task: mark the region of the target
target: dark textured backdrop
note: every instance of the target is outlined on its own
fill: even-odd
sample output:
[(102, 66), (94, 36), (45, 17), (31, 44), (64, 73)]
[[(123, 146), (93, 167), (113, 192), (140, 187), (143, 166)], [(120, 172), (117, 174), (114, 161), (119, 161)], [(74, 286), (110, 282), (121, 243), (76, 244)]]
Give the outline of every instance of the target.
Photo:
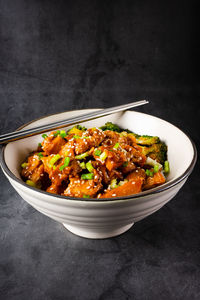
[[(13, 130), (26, 122), (44, 115), (71, 109), (108, 106), (146, 98), (152, 102), (138, 110), (158, 116), (167, 120), (178, 126), (191, 136), (199, 149), (200, 143), (198, 125), (200, 116), (199, 101), (199, 77), (198, 18), (196, 1), (80, 1), (0, 0), (0, 123), (1, 133)], [(43, 299), (76, 299), (80, 300), (109, 299), (200, 299), (200, 197), (199, 180), (200, 176), (199, 163), (183, 188), (174, 199), (158, 212), (133, 226), (127, 233), (115, 238), (97, 241), (80, 238), (71, 234), (59, 224), (37, 212), (18, 196), (1, 172), (0, 229), (0, 299), (4, 300)]]

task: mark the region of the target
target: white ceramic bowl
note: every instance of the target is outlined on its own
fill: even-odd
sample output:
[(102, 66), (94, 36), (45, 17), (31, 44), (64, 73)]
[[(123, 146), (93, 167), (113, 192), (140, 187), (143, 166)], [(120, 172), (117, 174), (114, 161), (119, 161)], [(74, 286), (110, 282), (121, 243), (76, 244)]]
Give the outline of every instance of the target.
[[(1, 160), (1, 164), (3, 171), (12, 185), (19, 194), (25, 200), (37, 210), (55, 220), (59, 221), (70, 231), (80, 236), (90, 238), (106, 238), (118, 235), (126, 231), (136, 222), (144, 218), (158, 210), (166, 203), (173, 198), (186, 181), (192, 171), (196, 161), (197, 153), (195, 146), (191, 139), (179, 129), (171, 124), (163, 120), (153, 116), (133, 111), (126, 111), (83, 123), (82, 124), (87, 127), (98, 127), (109, 121), (117, 124), (123, 128), (127, 128), (139, 134), (158, 135), (168, 146), (168, 158), (171, 170), (166, 183), (159, 187), (134, 195), (121, 198), (90, 199), (70, 198), (52, 194), (36, 189), (25, 184), (20, 177), (20, 166), (27, 156), (32, 150), (37, 148), (37, 144), (41, 141), (41, 135), (30, 137), (25, 139), (12, 142), (7, 145), (2, 149)], [(26, 129), (47, 123), (82, 114), (87, 112), (94, 111), (94, 109), (89, 110), (84, 110), (70, 111), (49, 116), (32, 122), (24, 126)]]

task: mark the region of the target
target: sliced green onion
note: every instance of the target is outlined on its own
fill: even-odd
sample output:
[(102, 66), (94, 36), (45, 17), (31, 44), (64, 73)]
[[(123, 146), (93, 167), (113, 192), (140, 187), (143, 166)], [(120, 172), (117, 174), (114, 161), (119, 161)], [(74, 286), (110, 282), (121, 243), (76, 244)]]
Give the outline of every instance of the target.
[(57, 154), (53, 156), (49, 162), (50, 165), (52, 166), (62, 157), (58, 154)]
[(162, 165), (155, 160), (149, 157), (147, 157), (146, 162), (146, 164), (151, 166), (154, 167), (156, 165), (158, 165), (159, 169), (163, 168), (162, 167)]
[(100, 160), (104, 161), (107, 157), (107, 153), (104, 151), (105, 152), (101, 153), (100, 158)]
[(42, 134), (42, 138), (43, 136), (44, 140), (47, 136), (47, 134)]
[(76, 139), (78, 139), (82, 137), (78, 135), (74, 135), (73, 138)]
[(40, 143), (38, 143), (38, 147), (42, 147), (42, 144)]
[(28, 163), (25, 162), (21, 164), (21, 167), (24, 168), (28, 166)]
[(37, 155), (39, 158), (40, 160), (43, 156), (42, 152), (38, 152), (40, 153), (37, 153)]
[(85, 162), (81, 162), (80, 165), (80, 166), (82, 169), (86, 169), (86, 165)]
[(151, 176), (152, 177), (154, 173), (148, 169), (147, 168), (145, 172), (147, 176)]
[(113, 189), (117, 187), (118, 186), (117, 183), (117, 179), (112, 179), (110, 185), (111, 189)]
[(125, 167), (129, 166), (128, 165), (128, 162), (126, 162), (128, 161), (124, 162), (122, 166)]
[(158, 172), (160, 168), (159, 165), (155, 164), (157, 165), (154, 165), (154, 173), (157, 173)]
[(66, 157), (64, 161), (64, 164), (59, 167), (59, 168), (61, 171), (66, 167), (69, 165), (70, 161), (70, 157)]
[(86, 167), (91, 174), (94, 169), (91, 162), (87, 162), (86, 165)]
[(126, 178), (124, 181), (120, 181), (118, 184), (118, 186), (121, 186), (125, 183), (129, 181), (127, 180)]
[(99, 155), (103, 152), (102, 151), (98, 149), (94, 151), (94, 154), (97, 156), (101, 156)]
[(63, 138), (65, 138), (67, 134), (65, 131), (66, 130), (61, 130), (60, 132), (60, 136)]
[(119, 143), (116, 143), (113, 148), (117, 149), (119, 147)]
[(170, 170), (169, 161), (165, 161), (164, 164), (164, 173), (167, 174), (171, 171)]
[(60, 130), (57, 130), (54, 134), (53, 132), (54, 137), (56, 137), (60, 134)]
[(85, 179), (88, 180), (93, 179), (94, 175), (93, 173), (86, 173), (88, 174), (83, 174), (81, 175), (81, 179)]
[(36, 183), (31, 180), (26, 180), (26, 184), (30, 185), (28, 186), (36, 187)]
[(86, 152), (79, 155), (76, 155), (75, 158), (79, 160), (84, 159), (88, 156), (90, 155), (88, 154), (90, 153)]
[(84, 198), (90, 198), (90, 195), (88, 195), (84, 194), (83, 197)]

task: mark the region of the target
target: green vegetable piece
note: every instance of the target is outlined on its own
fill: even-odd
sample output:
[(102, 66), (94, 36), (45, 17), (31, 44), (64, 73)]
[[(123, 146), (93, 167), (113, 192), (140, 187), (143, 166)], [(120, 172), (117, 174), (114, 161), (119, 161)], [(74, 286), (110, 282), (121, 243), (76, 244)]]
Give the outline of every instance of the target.
[(122, 130), (120, 127), (115, 124), (114, 124), (111, 122), (107, 122), (105, 125), (100, 127), (100, 129), (104, 130), (102, 131), (109, 130), (119, 132), (123, 131)]
[(52, 166), (62, 157), (58, 154), (57, 154), (53, 156), (50, 161), (49, 164)]
[(163, 165), (165, 160), (167, 160), (167, 147), (165, 143), (163, 142), (159, 142), (161, 143), (157, 143), (150, 146), (140, 146), (143, 154), (148, 156)]
[(82, 169), (86, 169), (86, 165), (85, 162), (81, 162), (80, 165), (80, 166)]
[(113, 148), (117, 149), (119, 147), (119, 143), (116, 143)]
[(126, 179), (123, 180), (125, 181), (120, 181), (118, 184), (118, 186), (120, 186), (129, 181)]
[(157, 173), (158, 172), (160, 168), (158, 164), (157, 164), (155, 165), (154, 166), (154, 173)]
[(44, 140), (47, 136), (47, 134), (42, 134), (42, 138), (43, 136)]
[(129, 166), (128, 165), (128, 161), (127, 161), (125, 162), (124, 162), (122, 166), (125, 167)]
[(144, 135), (140, 135), (133, 133), (133, 135), (134, 135), (136, 139), (136, 143), (140, 145), (144, 145), (149, 146), (160, 142), (160, 141), (159, 137), (155, 136)]
[(97, 156), (101, 156), (99, 155), (103, 152), (102, 151), (98, 149), (94, 151), (94, 154)]
[(90, 198), (90, 195), (88, 195), (84, 194), (83, 197), (84, 198)]
[(60, 134), (60, 130), (57, 130), (54, 134), (53, 132), (54, 137), (56, 137)]
[(69, 165), (70, 161), (70, 157), (65, 157), (64, 164), (59, 167), (60, 172), (61, 171), (66, 167)]
[(169, 161), (165, 161), (164, 164), (164, 173), (167, 174), (171, 171), (170, 170)]
[(60, 136), (63, 138), (65, 138), (67, 134), (65, 131), (66, 130), (61, 130), (60, 132)]
[(100, 160), (104, 161), (107, 157), (107, 153), (104, 151), (105, 152), (101, 153), (100, 158)]
[(24, 168), (28, 166), (28, 163), (25, 162), (21, 164), (21, 167)]
[(38, 147), (42, 147), (42, 144), (40, 143), (38, 143)]
[(147, 176), (151, 176), (152, 177), (154, 173), (148, 169), (145, 170), (147, 171), (145, 171)]
[(112, 179), (110, 185), (111, 189), (113, 189), (117, 187), (118, 186), (117, 183), (117, 179)]
[(86, 165), (86, 167), (91, 174), (94, 169), (91, 162), (87, 162)]
[(39, 158), (40, 160), (43, 156), (42, 152), (38, 152), (40, 153), (37, 153), (37, 155)]
[(87, 174), (82, 174), (81, 177), (81, 179), (88, 180), (90, 180), (94, 178), (94, 174), (92, 173), (85, 173)]
[(88, 155), (89, 157), (89, 153), (87, 152), (83, 153), (79, 155), (76, 155), (75, 158), (79, 160), (85, 159)]
[(76, 139), (78, 139), (82, 137), (78, 135), (74, 135), (73, 138)]
[(86, 131), (88, 129), (85, 127), (80, 125), (76, 125), (76, 128), (83, 131)]
[(36, 183), (31, 180), (26, 180), (26, 184), (28, 184), (28, 185), (33, 187), (37, 187)]

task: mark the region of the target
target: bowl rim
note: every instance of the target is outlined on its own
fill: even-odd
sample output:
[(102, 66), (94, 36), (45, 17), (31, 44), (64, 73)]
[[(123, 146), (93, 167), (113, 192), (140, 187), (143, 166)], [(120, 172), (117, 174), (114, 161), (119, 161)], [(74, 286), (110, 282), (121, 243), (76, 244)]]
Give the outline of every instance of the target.
[[(48, 192), (32, 187), (28, 185), (22, 180), (18, 178), (11, 172), (6, 163), (5, 158), (5, 152), (6, 144), (2, 148), (0, 158), (0, 164), (3, 170), (7, 176), (12, 178), (16, 182), (26, 188), (38, 193), (43, 194), (47, 196), (61, 199), (66, 201), (72, 200), (84, 202), (95, 202), (97, 203), (115, 201), (119, 202), (121, 200), (128, 200), (132, 199), (132, 200), (146, 196), (155, 194), (160, 193), (171, 188), (172, 187), (178, 184), (190, 175), (196, 163), (197, 159), (197, 150), (195, 144), (188, 134), (182, 131), (180, 128), (165, 120), (150, 114), (148, 114), (136, 111), (132, 111), (128, 110), (128, 111), (137, 113), (142, 115), (146, 115), (157, 119), (165, 122), (169, 124), (179, 130), (188, 138), (191, 143), (193, 150), (193, 156), (192, 160), (190, 164), (183, 174), (167, 183), (167, 182), (160, 186), (141, 192), (137, 194), (129, 195), (123, 197), (101, 198), (102, 199), (96, 198), (90, 198), (70, 197), (64, 196), (57, 194), (52, 194)], [(31, 121), (24, 124), (15, 130), (20, 130), (32, 123), (51, 116), (61, 114), (67, 112), (72, 112), (84, 110), (97, 110), (100, 108), (90, 108), (86, 109), (74, 109), (47, 115), (35, 119)]]

